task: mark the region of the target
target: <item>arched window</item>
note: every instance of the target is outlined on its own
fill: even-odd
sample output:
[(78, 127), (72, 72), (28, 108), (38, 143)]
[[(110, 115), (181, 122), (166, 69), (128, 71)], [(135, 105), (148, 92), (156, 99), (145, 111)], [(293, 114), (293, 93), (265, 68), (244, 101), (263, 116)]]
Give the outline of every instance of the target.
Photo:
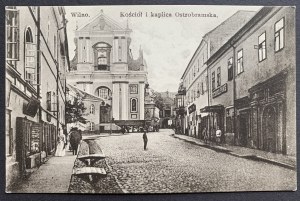
[(94, 58), (95, 64), (95, 70), (104, 70), (108, 71), (109, 70), (110, 62), (110, 58), (111, 46), (108, 44), (103, 42), (99, 42), (93, 46), (94, 51), (94, 55), (95, 59)]
[(137, 112), (137, 102), (138, 102), (136, 98), (132, 98), (130, 102), (130, 107), (131, 105), (130, 109), (131, 107), (131, 112)]
[(94, 114), (95, 112), (95, 106), (92, 104), (90, 107), (90, 114)]
[(105, 99), (109, 99), (111, 96), (111, 92), (109, 88), (105, 87), (99, 87), (96, 91), (96, 95), (101, 98)]
[(28, 83), (33, 84), (35, 81), (36, 68), (35, 63), (36, 45), (33, 42), (33, 35), (31, 29), (28, 27), (25, 31), (25, 70), (25, 79)]

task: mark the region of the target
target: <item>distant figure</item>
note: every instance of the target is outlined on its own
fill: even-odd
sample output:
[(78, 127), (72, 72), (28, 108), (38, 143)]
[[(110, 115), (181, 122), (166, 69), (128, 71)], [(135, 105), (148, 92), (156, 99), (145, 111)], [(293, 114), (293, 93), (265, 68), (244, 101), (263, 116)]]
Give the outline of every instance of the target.
[(58, 142), (56, 149), (55, 156), (60, 156), (58, 157), (65, 156), (65, 143), (66, 141), (64, 133), (63, 135), (63, 130), (59, 129)]
[(220, 144), (221, 140), (222, 131), (220, 129), (218, 125), (216, 132), (216, 143), (219, 144)]
[(77, 150), (81, 140), (82, 140), (82, 137), (81, 130), (75, 129), (74, 130), (70, 132), (70, 143), (73, 151), (73, 155), (76, 155), (77, 154)]
[(147, 133), (145, 129), (144, 131), (143, 137), (144, 145), (144, 150), (146, 150), (147, 146), (148, 138), (147, 137)]
[(125, 134), (126, 130), (124, 125), (121, 129), (122, 134)]
[(208, 135), (206, 127), (205, 127), (202, 132), (202, 135), (204, 139), (204, 142), (207, 143), (208, 141)]

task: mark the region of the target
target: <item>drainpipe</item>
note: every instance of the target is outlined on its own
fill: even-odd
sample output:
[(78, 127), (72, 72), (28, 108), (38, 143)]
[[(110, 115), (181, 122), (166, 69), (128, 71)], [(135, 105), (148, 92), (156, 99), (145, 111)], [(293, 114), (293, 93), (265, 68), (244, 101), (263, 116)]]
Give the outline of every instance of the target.
[(230, 43), (230, 45), (233, 49), (233, 60), (232, 64), (233, 72), (233, 124), (234, 140), (234, 145), (236, 145), (237, 132), (236, 131), (236, 109), (235, 105), (236, 93), (236, 83), (235, 79), (236, 75), (236, 47), (232, 44), (232, 40)]
[[(41, 97), (40, 93), (40, 70), (41, 66), (40, 61), (40, 37), (41, 33), (40, 28), (40, 8), (38, 5), (37, 10), (37, 97), (39, 101)], [(41, 122), (42, 118), (42, 114), (41, 105), (39, 106), (38, 115), (38, 122)]]
[[(206, 43), (207, 47), (207, 55), (206, 66), (207, 64), (206, 69), (206, 80), (207, 84), (206, 82), (207, 90), (207, 106), (210, 106), (210, 98), (209, 100), (210, 95), (209, 82), (209, 78), (208, 67), (207, 62), (209, 58), (209, 46), (208, 42), (204, 39), (205, 36), (201, 39)], [(206, 132), (210, 133), (210, 115), (208, 115), (208, 120), (207, 124), (208, 122), (207, 130)], [(210, 134), (209, 136), (211, 136)]]

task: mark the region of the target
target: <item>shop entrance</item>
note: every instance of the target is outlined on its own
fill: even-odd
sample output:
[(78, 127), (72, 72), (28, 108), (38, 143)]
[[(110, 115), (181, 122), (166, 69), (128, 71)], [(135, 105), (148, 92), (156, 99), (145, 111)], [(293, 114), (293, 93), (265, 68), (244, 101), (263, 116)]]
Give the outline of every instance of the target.
[(262, 132), (263, 138), (263, 149), (270, 152), (276, 152), (276, 115), (274, 107), (270, 106), (267, 106), (264, 111), (263, 116), (263, 134)]

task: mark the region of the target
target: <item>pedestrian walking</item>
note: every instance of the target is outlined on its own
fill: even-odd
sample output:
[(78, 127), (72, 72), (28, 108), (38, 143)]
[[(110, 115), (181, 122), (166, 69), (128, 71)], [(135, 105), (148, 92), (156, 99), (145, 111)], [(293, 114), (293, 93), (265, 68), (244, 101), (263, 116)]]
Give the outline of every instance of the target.
[(145, 129), (144, 131), (143, 137), (144, 145), (144, 150), (148, 149), (147, 148), (147, 141), (148, 143), (147, 133)]
[(204, 142), (207, 143), (208, 141), (208, 135), (206, 127), (205, 127), (202, 132), (202, 135), (204, 139)]
[(220, 129), (218, 125), (216, 132), (216, 143), (219, 144), (220, 144), (221, 140), (222, 131)]
[(66, 141), (65, 136), (63, 132), (63, 130), (59, 129), (58, 142), (56, 149), (55, 156), (60, 156), (58, 157), (65, 156), (65, 143)]

